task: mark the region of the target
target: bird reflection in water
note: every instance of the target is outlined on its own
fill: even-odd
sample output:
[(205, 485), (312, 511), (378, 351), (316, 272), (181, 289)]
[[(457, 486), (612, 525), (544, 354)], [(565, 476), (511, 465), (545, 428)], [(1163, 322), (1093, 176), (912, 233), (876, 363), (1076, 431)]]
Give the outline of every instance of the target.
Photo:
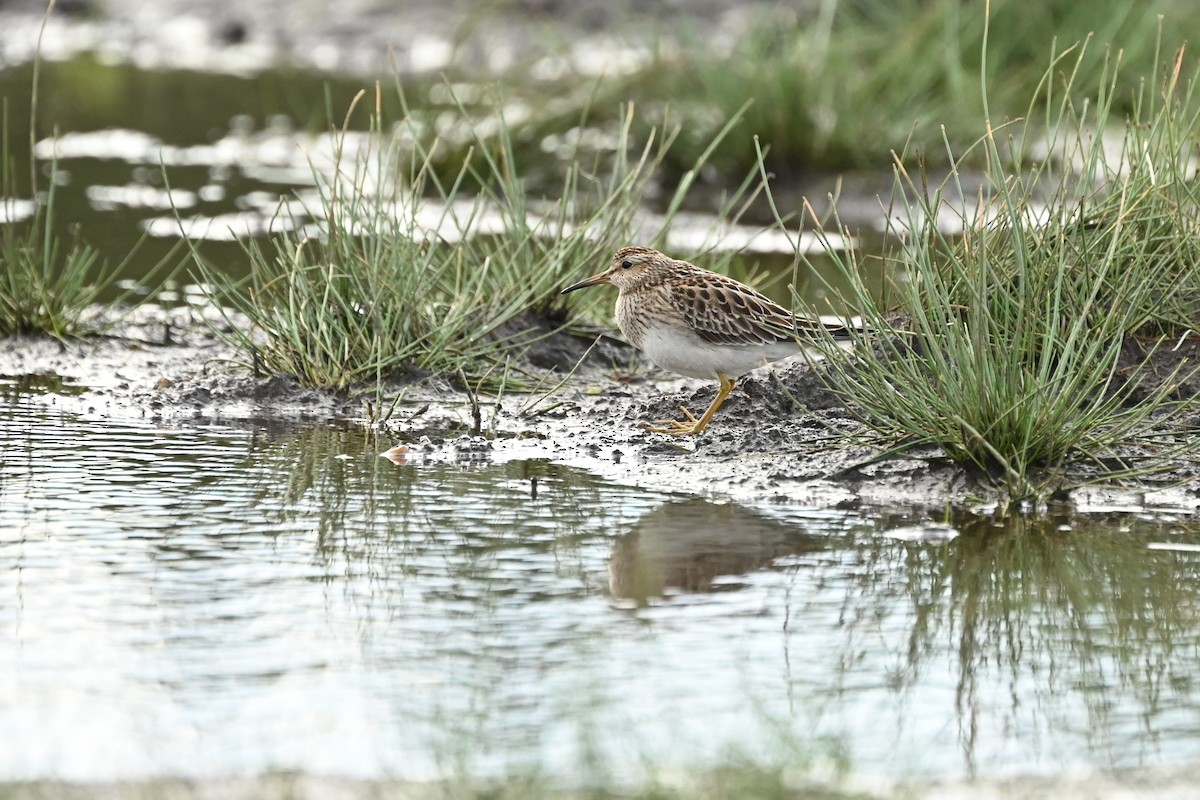
[(825, 538), (805, 533), (802, 528), (756, 514), (736, 504), (715, 504), (702, 499), (666, 503), (640, 518), (631, 529), (616, 541), (609, 564), (611, 595), (620, 599), (632, 600), (640, 604), (674, 592), (711, 592), (741, 588), (738, 582), (717, 579), (729, 576), (744, 575), (770, 566), (780, 557), (818, 551), (829, 547)]

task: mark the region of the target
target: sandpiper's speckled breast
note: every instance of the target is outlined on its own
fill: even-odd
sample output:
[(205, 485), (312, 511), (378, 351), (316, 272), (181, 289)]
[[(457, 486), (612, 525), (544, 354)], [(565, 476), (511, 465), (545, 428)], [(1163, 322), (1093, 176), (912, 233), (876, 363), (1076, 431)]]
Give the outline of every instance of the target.
[(615, 309), (615, 321), (627, 341), (636, 348), (641, 349), (646, 329), (644, 313), (641, 309), (645, 304), (639, 296), (631, 292), (622, 292), (618, 296)]

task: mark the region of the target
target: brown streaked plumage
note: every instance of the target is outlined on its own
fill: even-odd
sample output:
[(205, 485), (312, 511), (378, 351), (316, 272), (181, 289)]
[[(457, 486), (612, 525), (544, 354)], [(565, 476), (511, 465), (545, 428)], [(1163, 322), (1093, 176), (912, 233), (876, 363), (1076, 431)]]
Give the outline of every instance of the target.
[(682, 407), (686, 419), (658, 421), (649, 430), (677, 435), (694, 435), (702, 432), (733, 389), (737, 377), (762, 364), (800, 352), (799, 341), (816, 336), (822, 328), (837, 338), (849, 338), (850, 332), (844, 325), (816, 320), (794, 314), (753, 289), (737, 281), (645, 247), (627, 247), (618, 251), (609, 269), (562, 289), (562, 294), (608, 282), (619, 289), (615, 318), (623, 334), (656, 365), (687, 377), (719, 380), (720, 386), (716, 399), (699, 419)]

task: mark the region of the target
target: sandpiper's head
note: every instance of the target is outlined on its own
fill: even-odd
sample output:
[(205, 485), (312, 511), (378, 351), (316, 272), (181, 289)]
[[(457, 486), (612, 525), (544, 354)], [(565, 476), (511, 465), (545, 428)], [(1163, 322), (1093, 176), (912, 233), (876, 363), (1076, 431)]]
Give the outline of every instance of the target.
[(643, 247), (625, 247), (618, 251), (609, 267), (602, 272), (571, 285), (561, 291), (562, 295), (579, 289), (602, 284), (611, 284), (623, 291), (633, 289), (655, 280), (657, 275), (671, 264), (671, 259), (654, 249)]

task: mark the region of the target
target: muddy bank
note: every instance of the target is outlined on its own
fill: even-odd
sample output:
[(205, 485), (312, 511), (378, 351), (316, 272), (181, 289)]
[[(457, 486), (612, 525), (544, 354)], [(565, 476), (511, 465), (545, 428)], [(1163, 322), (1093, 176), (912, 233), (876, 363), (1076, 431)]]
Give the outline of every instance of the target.
[[(401, 398), (380, 430), (381, 451), (396, 445), (406, 449), (400, 458), (410, 463), (425, 461), (542, 459), (586, 469), (616, 482), (683, 494), (729, 499), (751, 505), (783, 503), (815, 507), (881, 505), (935, 514), (949, 504), (985, 512), (1000, 498), (984, 477), (949, 463), (936, 447), (917, 448), (902, 457), (880, 459), (878, 450), (834, 436), (863, 430), (842, 402), (824, 389), (808, 364), (781, 362), (746, 375), (703, 437), (679, 439), (642, 430), (640, 423), (677, 416), (680, 405), (699, 412), (712, 400), (716, 384), (670, 378), (653, 370), (611, 339), (563, 387), (550, 391), (559, 378), (550, 377), (539, 392), (473, 399), (441, 378), (392, 384), (383, 391), (331, 392), (306, 389), (287, 377), (258, 377), (194, 310), (141, 307), (101, 336), (65, 343), (38, 337), (0, 339), (0, 374), (8, 387), (23, 385), (48, 406), (75, 413), (171, 422), (264, 419), (312, 424), (341, 418), (365, 422), (371, 411)], [(1074, 491), (1070, 499), (1080, 511), (1123, 508), (1189, 513), (1200, 509), (1200, 467), (1184, 464), (1148, 488), (1092, 488)], [(1192, 359), (1200, 353), (1200, 342), (1189, 340), (1151, 360), (1149, 376), (1170, 376), (1170, 360)], [(592, 341), (559, 338), (539, 353), (541, 361), (573, 362)], [(1200, 390), (1194, 378), (1175, 387), (1181, 395)], [(1132, 344), (1127, 353), (1128, 369), (1141, 354)]]
[[(452, 72), (462, 75), (492, 76), (546, 59), (538, 75), (569, 71), (585, 75), (620, 74), (639, 53), (649, 52), (660, 37), (680, 47), (689, 39), (733, 34), (768, 3), (731, 3), (726, 0), (675, 0), (661, 3), (605, 2), (598, 0), (516, 0), (512, 2), (472, 2), (468, 0), (392, 3), (375, 0), (234, 3), (229, 0), (168, 0), (151, 4), (137, 0), (58, 0), (43, 35), (43, 55), (56, 60), (91, 51), (148, 68), (187, 68), (248, 75), (269, 67), (289, 66), (331, 73), (377, 75)], [(0, 4), (0, 67), (32, 61), (47, 4), (44, 0), (10, 0)]]
[[(1157, 800), (1189, 800), (1194, 797), (1200, 772), (1196, 767), (1177, 767), (1051, 777), (1035, 777), (883, 786), (847, 785), (836, 787), (813, 782), (787, 781), (795, 796), (823, 800), (998, 800), (1019, 797), (1029, 800), (1123, 800), (1153, 797)], [(159, 800), (196, 800), (211, 798), (269, 800), (325, 800), (329, 798), (386, 797), (422, 799), (447, 797), (445, 785), (348, 779), (317, 775), (280, 773), (253, 778), (201, 781), (170, 780), (85, 784), (50, 781), (0, 785), (0, 794), (12, 800), (115, 800), (126, 798), (155, 798)], [(570, 800), (594, 796), (594, 793), (512, 787), (515, 792), (528, 791), (533, 796)], [(701, 798), (721, 796), (719, 791), (674, 792), (669, 787), (650, 796), (693, 796)], [(499, 789), (495, 796), (516, 796)]]

